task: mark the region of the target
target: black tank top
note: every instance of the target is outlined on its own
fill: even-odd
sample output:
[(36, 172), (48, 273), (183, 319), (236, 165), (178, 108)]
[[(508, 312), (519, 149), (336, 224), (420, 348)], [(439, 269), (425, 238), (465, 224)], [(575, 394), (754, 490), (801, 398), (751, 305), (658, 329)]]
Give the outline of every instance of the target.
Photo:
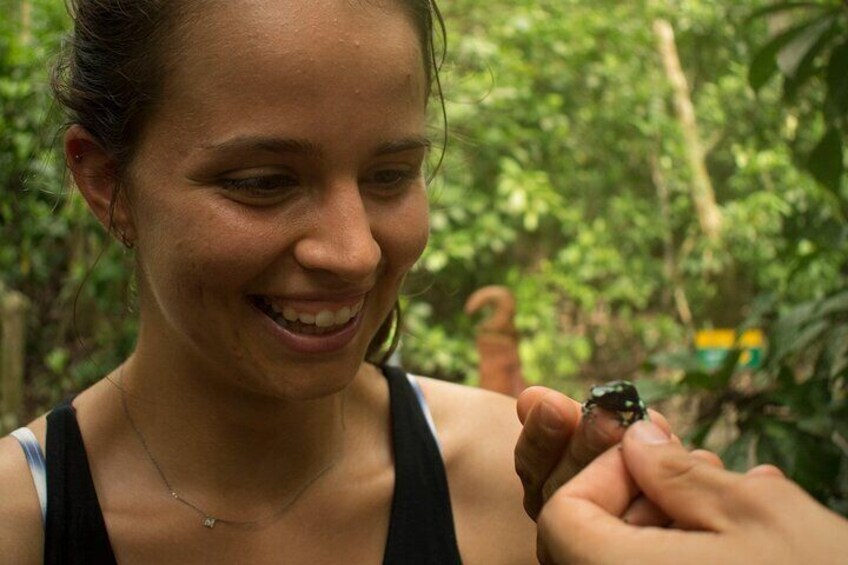
[[(419, 391), (402, 370), (384, 366), (383, 371), (389, 384), (392, 439), (395, 467), (395, 482), (388, 535), (383, 561), (387, 565), (448, 565), (461, 563), (454, 528), (446, 474), (438, 445), (428, 421), (429, 415)], [(80, 431), (73, 408), (67, 401), (54, 409), (47, 417), (46, 459), (47, 475), (47, 512), (45, 526), (45, 564), (106, 565), (116, 563), (92, 479)]]

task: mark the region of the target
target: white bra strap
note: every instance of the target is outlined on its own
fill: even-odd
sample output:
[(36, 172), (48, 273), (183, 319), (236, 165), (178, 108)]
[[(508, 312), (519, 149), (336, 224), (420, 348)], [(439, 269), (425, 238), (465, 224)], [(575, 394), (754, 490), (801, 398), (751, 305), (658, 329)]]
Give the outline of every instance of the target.
[(46, 471), (45, 462), (45, 458), (41, 447), (34, 433), (28, 427), (21, 427), (10, 433), (20, 444), (24, 452), (32, 477), (37, 493), (41, 509), (42, 521), (46, 522), (47, 500)]
[(441, 447), (432, 415), (422, 389), (415, 376), (411, 374), (407, 373), (407, 377), (415, 393), (422, 412), (437, 446), (441, 453)]

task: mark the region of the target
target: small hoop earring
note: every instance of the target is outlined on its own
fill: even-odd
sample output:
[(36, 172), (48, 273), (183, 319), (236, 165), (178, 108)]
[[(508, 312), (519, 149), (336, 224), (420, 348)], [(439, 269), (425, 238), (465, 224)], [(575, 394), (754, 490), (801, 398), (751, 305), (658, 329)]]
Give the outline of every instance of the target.
[(128, 250), (132, 250), (135, 246), (135, 242), (129, 238), (125, 232), (119, 232), (118, 236), (124, 248)]

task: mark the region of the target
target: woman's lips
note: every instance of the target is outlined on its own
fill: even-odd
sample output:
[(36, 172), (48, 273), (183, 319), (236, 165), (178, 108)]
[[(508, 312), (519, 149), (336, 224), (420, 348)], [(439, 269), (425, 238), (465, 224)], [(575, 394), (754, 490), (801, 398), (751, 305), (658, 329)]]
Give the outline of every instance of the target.
[(297, 308), (283, 304), (277, 300), (262, 296), (256, 296), (251, 299), (257, 311), (261, 314), (266, 326), (277, 340), (287, 347), (297, 352), (314, 354), (335, 352), (343, 348), (353, 340), (361, 324), (361, 313), (365, 298), (361, 296), (354, 304), (332, 307), (325, 304), (322, 308), (312, 312), (305, 311), (304, 307)]
[(306, 331), (311, 325), (321, 329), (331, 328), (335, 326), (343, 326), (360, 311), (364, 302), (364, 296), (350, 304), (325, 304), (308, 305), (304, 308), (297, 304), (293, 304), (265, 296), (257, 297), (259, 307), (283, 327), (293, 327), (297, 331), (302, 329), (306, 333), (323, 333)]

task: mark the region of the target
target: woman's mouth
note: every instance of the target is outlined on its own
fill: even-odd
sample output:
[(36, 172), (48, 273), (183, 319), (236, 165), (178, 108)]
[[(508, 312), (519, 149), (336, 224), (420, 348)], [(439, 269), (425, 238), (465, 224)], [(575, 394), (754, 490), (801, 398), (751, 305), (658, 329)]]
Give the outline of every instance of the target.
[(303, 335), (313, 335), (317, 336), (335, 333), (352, 324), (364, 303), (364, 298), (360, 298), (356, 303), (336, 308), (326, 308), (311, 312), (301, 311), (289, 305), (283, 304), (267, 296), (253, 296), (253, 301), (256, 307), (260, 310), (280, 327), (290, 332)]

